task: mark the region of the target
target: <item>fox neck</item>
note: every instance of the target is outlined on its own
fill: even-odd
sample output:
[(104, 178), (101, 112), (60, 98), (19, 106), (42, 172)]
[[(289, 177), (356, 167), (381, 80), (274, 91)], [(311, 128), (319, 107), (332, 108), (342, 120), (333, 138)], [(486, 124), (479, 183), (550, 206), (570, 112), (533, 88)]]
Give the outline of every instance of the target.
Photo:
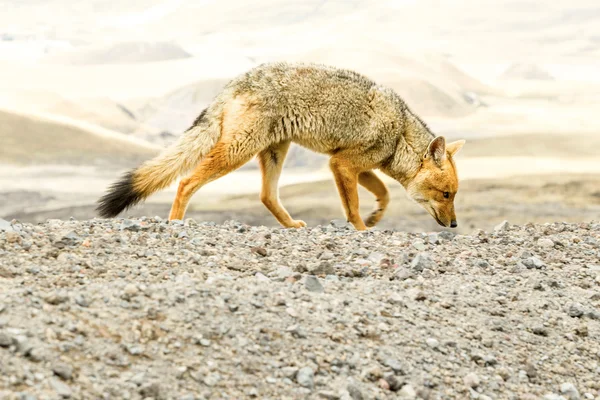
[(386, 165), (382, 167), (382, 171), (399, 182), (405, 187), (409, 184), (416, 175), (421, 167), (423, 158), (431, 141), (436, 137), (421, 120), (414, 114), (408, 110), (404, 110), (404, 125), (399, 137), (397, 146), (395, 152)]

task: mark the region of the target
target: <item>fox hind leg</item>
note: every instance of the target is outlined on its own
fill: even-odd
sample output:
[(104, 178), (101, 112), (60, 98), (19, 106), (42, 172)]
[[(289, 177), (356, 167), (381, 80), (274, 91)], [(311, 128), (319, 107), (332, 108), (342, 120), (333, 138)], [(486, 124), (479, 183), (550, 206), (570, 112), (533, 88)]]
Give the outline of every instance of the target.
[(257, 151), (232, 151), (232, 143), (220, 141), (215, 146), (200, 163), (192, 173), (187, 177), (181, 180), (169, 216), (169, 220), (182, 220), (184, 216), (190, 200), (194, 193), (203, 186), (239, 168), (253, 157)]
[(390, 199), (388, 190), (386, 186), (376, 174), (372, 171), (363, 171), (358, 176), (358, 182), (375, 196), (377, 205), (374, 211), (369, 216), (365, 222), (367, 227), (374, 227), (382, 218), (386, 208), (389, 203)]
[(281, 225), (287, 228), (300, 228), (306, 226), (306, 222), (299, 220), (294, 220), (283, 206), (280, 201), (279, 197), (278, 184), (284, 161), (290, 145), (290, 141), (284, 141), (271, 146), (260, 152), (258, 156), (262, 177), (261, 200), (265, 206), (273, 215)]

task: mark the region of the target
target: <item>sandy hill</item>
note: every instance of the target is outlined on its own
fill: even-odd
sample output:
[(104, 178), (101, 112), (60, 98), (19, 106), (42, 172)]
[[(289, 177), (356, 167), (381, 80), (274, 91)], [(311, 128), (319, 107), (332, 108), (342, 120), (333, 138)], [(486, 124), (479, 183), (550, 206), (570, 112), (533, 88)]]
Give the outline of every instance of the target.
[(184, 86), (172, 91), (164, 96), (149, 100), (140, 106), (135, 110), (136, 118), (141, 122), (162, 132), (169, 132), (176, 135), (182, 132), (189, 127), (199, 114), (213, 99), (222, 89), (230, 79), (211, 79), (197, 82)]
[(512, 79), (535, 80), (540, 80), (545, 81), (554, 80), (554, 77), (540, 65), (528, 63), (514, 63), (505, 70), (500, 77), (502, 79)]
[(78, 65), (115, 64), (141, 63), (180, 59), (192, 57), (177, 44), (169, 42), (123, 42), (106, 45), (95, 46), (89, 47), (85, 46), (76, 48), (70, 51), (49, 56), (46, 61), (56, 63)]
[(134, 141), (121, 134), (98, 128), (94, 129), (86, 129), (76, 124), (67, 123), (40, 116), (21, 114), (0, 110), (0, 140), (1, 146), (0, 163), (21, 165), (30, 164), (46, 164), (107, 165), (123, 166), (133, 164), (144, 160), (156, 154), (156, 149), (140, 141)]
[(46, 108), (46, 111), (54, 114), (67, 116), (79, 120), (86, 121), (111, 130), (124, 133), (132, 133), (139, 129), (140, 122), (136, 120), (135, 114), (124, 105), (107, 98), (92, 98), (90, 99), (65, 99)]
[(82, 98), (62, 95), (55, 92), (38, 90), (3, 90), (0, 94), (0, 109), (17, 110), (21, 112), (32, 114), (47, 113), (89, 123), (104, 128), (114, 131), (129, 134), (143, 132), (142, 136), (159, 133), (154, 129), (144, 125), (135, 114), (135, 107), (131, 107), (128, 102), (116, 101), (106, 96), (100, 97), (90, 97)]

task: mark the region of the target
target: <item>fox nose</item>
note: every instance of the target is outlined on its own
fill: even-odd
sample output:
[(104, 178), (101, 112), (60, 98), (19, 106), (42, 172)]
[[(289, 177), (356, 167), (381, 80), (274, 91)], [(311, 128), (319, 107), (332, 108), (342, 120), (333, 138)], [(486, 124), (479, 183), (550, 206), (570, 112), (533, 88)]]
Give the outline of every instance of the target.
[(452, 228), (456, 228), (458, 225), (456, 220), (452, 220), (451, 223), (450, 227)]

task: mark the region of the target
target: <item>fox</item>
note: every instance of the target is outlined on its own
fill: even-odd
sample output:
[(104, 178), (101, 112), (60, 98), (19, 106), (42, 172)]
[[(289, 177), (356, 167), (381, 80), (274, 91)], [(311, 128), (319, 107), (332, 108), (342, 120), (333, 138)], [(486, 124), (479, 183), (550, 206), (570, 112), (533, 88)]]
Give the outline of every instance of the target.
[[(465, 143), (465, 139), (447, 143), (445, 137), (435, 135), (394, 90), (379, 84), (358, 72), (321, 64), (307, 63), (273, 62), (259, 65), (232, 79), (201, 113), (184, 133), (156, 157), (127, 172), (109, 188), (106, 194), (98, 200), (97, 211), (101, 217), (110, 218), (143, 201), (152, 194), (168, 187), (182, 175), (168, 220), (183, 220), (191, 197), (203, 186), (239, 168), (256, 156), (263, 180), (259, 199), (284, 228), (301, 228), (306, 226), (305, 221), (294, 219), (280, 202), (278, 184), (284, 161), (291, 142), (329, 157), (329, 164), (347, 221), (360, 231), (373, 227), (382, 219), (390, 201), (389, 189), (374, 171), (378, 170), (401, 184), (410, 198), (426, 210), (440, 226), (454, 228), (458, 226), (454, 204), (459, 184), (454, 158)], [(375, 208), (364, 221), (359, 213), (358, 184), (375, 196)]]

